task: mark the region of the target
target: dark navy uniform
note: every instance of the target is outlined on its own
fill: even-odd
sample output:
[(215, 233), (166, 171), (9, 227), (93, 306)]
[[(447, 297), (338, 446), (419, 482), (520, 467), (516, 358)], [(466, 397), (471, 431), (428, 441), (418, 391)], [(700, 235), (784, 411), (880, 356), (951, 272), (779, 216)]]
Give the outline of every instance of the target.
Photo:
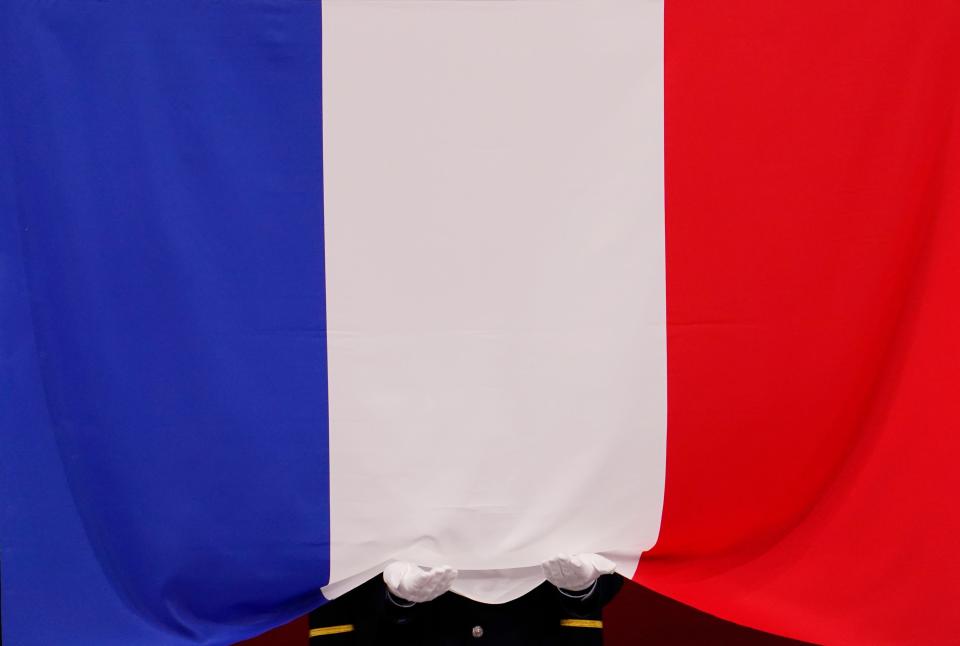
[(592, 646), (602, 644), (601, 608), (621, 589), (623, 579), (618, 575), (603, 575), (588, 593), (565, 593), (546, 582), (518, 599), (502, 604), (483, 604), (449, 592), (430, 602), (419, 604), (409, 604), (390, 595), (381, 577), (372, 579), (356, 589), (310, 613), (310, 646), (379, 645), (415, 646), (481, 646), (485, 644), (500, 646)]

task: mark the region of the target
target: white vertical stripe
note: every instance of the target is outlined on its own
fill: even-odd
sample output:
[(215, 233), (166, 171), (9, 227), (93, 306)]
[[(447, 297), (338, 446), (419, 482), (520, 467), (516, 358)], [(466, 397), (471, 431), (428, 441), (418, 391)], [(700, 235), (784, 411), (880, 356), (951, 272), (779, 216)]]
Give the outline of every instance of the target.
[[(520, 594), (542, 580), (535, 565), (558, 552), (605, 551), (616, 555), (623, 573), (630, 575), (640, 553), (656, 540), (662, 504), (666, 423), (666, 372), (663, 173), (662, 4), (640, 0), (325, 0), (323, 8), (324, 162), (330, 403), (332, 596), (351, 584), (335, 585), (360, 573), (367, 576), (395, 557), (427, 565), (450, 564), (465, 571), (455, 589), (475, 598), (497, 602)], [(501, 584), (477, 572), (503, 569)]]

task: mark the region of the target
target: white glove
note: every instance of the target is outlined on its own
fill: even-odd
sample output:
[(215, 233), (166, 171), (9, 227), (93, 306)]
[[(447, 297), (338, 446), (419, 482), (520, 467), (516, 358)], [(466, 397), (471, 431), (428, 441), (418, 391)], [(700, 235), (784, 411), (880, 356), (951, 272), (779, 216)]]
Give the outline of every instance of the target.
[(608, 559), (600, 555), (591, 553), (584, 553), (571, 556), (561, 554), (543, 563), (542, 567), (546, 580), (562, 590), (577, 591), (584, 591), (591, 587), (601, 575), (613, 573), (616, 565)]
[(429, 602), (449, 590), (458, 573), (455, 569), (448, 566), (424, 569), (410, 562), (399, 561), (390, 563), (383, 572), (383, 578), (391, 594), (402, 600), (418, 603)]

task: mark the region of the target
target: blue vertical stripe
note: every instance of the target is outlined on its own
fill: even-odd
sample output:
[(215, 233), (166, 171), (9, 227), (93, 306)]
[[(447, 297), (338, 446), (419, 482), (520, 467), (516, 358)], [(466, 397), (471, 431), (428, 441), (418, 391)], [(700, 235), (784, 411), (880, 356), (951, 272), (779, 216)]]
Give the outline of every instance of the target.
[(2, 404), (2, 558), (4, 640), (17, 646), (62, 643), (99, 644), (233, 643), (317, 606), (330, 569), (323, 235), (320, 2), (307, 0), (5, 0), (2, 10), (2, 187), (2, 383), (13, 397)]

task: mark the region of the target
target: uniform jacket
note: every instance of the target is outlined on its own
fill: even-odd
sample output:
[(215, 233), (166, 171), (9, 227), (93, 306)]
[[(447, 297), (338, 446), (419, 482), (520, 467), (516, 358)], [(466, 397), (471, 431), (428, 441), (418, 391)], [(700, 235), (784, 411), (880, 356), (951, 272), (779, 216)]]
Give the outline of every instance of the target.
[(590, 594), (582, 598), (571, 598), (547, 582), (514, 601), (494, 605), (480, 603), (452, 593), (447, 593), (430, 602), (402, 607), (403, 602), (390, 596), (381, 577), (376, 577), (358, 588), (312, 612), (310, 616), (310, 646), (383, 645), (412, 646), (482, 646), (486, 644), (500, 646), (591, 646), (602, 644), (601, 608), (620, 590), (623, 581), (619, 575), (605, 575), (600, 578)]

